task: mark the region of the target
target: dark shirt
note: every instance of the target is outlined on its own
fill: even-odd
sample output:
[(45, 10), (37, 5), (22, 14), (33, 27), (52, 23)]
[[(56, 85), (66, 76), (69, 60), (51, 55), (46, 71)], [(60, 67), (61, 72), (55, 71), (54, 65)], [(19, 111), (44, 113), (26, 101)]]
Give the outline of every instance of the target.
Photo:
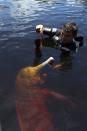
[(51, 37), (52, 41), (53, 40), (55, 48), (59, 48), (63, 53), (67, 53), (66, 52), (68, 53), (72, 51), (77, 51), (77, 50), (81, 45), (82, 47), (83, 41), (83, 37), (82, 36), (78, 36), (75, 38), (74, 38), (72, 42), (68, 43), (63, 43), (63, 42), (60, 38), (61, 33), (61, 29), (53, 28), (51, 28), (45, 27), (43, 33), (44, 34), (49, 35), (47, 36)]

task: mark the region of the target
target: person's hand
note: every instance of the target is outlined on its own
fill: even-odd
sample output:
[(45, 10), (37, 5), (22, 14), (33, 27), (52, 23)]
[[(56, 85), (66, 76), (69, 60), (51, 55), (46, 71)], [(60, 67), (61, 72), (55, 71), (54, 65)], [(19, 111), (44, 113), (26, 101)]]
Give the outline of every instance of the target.
[(41, 25), (36, 25), (36, 32), (39, 33), (43, 33), (43, 29), (44, 29), (43, 25), (39, 24)]

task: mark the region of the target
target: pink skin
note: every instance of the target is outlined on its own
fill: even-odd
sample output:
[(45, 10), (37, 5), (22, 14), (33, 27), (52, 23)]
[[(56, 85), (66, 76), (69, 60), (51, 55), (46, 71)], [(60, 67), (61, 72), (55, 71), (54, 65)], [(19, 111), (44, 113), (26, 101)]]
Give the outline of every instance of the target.
[[(22, 131), (54, 131), (54, 125), (53, 123), (51, 114), (48, 111), (48, 107), (47, 109), (46, 103), (47, 99), (49, 96), (52, 97), (57, 100), (63, 102), (68, 105), (70, 106), (74, 106), (74, 104), (70, 99), (65, 96), (55, 92), (49, 90), (45, 88), (38, 87), (38, 83), (39, 84), (44, 82), (40, 77), (39, 75), (34, 75), (36, 76), (32, 77), (32, 81), (27, 77), (21, 77), (20, 74), (17, 78), (16, 85), (17, 88), (16, 89), (17, 92), (16, 97), (16, 107), (17, 113), (20, 129)], [(45, 73), (44, 77), (47, 76)]]

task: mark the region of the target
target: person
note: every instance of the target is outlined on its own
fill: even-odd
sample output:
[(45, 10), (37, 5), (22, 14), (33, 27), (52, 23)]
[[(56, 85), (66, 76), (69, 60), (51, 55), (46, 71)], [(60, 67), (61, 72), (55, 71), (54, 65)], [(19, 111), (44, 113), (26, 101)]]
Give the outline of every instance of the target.
[[(48, 64), (51, 66), (55, 69), (58, 70), (66, 70), (64, 71), (69, 70), (72, 68), (72, 62), (73, 56), (70, 52), (69, 54), (67, 53), (60, 53), (59, 58), (59, 62), (57, 63), (54, 61), (52, 61)], [(43, 51), (42, 47), (46, 47), (55, 48), (51, 39), (49, 38), (44, 38), (42, 42), (40, 39), (36, 39), (35, 42), (35, 50), (34, 54), (35, 52), (35, 57), (33, 63), (33, 65), (36, 65), (40, 64), (43, 54), (43, 53), (42, 49)]]
[(77, 35), (78, 31), (78, 25), (77, 27), (76, 23), (72, 22), (71, 23), (67, 23), (63, 25), (62, 29), (53, 28), (45, 27), (45, 26), (41, 24), (42, 25), (36, 25), (36, 32), (42, 34), (47, 35), (54, 41), (54, 45), (62, 51), (62, 53), (68, 54), (69, 53), (72, 51), (77, 51), (80, 46), (82, 46), (83, 42), (83, 38), (84, 37), (80, 36)]

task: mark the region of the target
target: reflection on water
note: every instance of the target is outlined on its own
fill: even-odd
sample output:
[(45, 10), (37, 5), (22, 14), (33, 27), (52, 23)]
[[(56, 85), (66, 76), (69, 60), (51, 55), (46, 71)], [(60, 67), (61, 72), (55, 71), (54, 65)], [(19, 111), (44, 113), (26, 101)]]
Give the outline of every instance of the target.
[[(41, 106), (41, 112), (46, 111), (46, 116), (49, 124), (51, 124), (51, 129), (55, 127), (55, 131), (59, 130), (60, 131), (72, 131), (70, 130), (79, 131), (87, 131), (87, 105), (86, 107), (87, 101), (87, 70), (86, 72), (87, 65), (87, 61), (86, 57), (87, 53), (87, 44), (86, 46), (87, 34), (86, 32), (87, 28), (87, 0), (62, 0), (64, 1), (58, 0), (21, 0), (0, 0), (0, 120), (2, 131), (19, 131), (19, 125), (17, 120), (15, 102), (15, 80), (17, 73), (21, 69), (30, 65), (36, 65), (40, 64), (43, 60), (49, 58), (47, 57), (54, 56), (56, 64), (64, 62), (64, 66), (62, 66), (61, 70), (55, 70), (47, 66), (42, 70), (41, 76), (34, 77), (34, 81), (38, 79), (37, 87), (47, 87), (46, 92), (43, 90), (42, 95), (41, 92), (42, 90), (35, 90), (41, 98), (41, 102), (35, 104), (41, 104), (42, 101), (43, 106)], [(42, 23), (43, 24), (50, 27), (60, 27), (67, 22), (73, 21), (77, 23), (79, 27), (79, 34), (83, 34), (85, 39), (84, 40), (84, 47), (80, 48), (78, 52), (72, 56), (66, 57), (60, 56), (60, 51), (56, 49), (48, 47), (49, 48), (43, 47), (41, 52), (35, 52), (35, 40), (41, 37), (35, 33), (35, 26)], [(57, 93), (59, 92), (65, 96), (70, 96), (67, 98), (72, 98), (78, 103), (78, 107), (74, 108), (74, 110), (59, 101), (51, 96), (45, 95), (45, 94), (48, 91), (49, 94), (51, 90), (52, 91)], [(24, 103), (23, 104), (26, 104), (24, 111), (30, 115), (28, 111), (31, 111), (31, 107), (28, 107), (29, 110), (27, 110), (28, 103), (30, 92), (30, 88), (28, 91), (26, 80), (22, 83), (23, 78), (21, 78), (20, 82), (20, 88), (18, 88), (19, 92)], [(46, 72), (45, 75), (47, 77), (42, 76), (42, 72)], [(44, 112), (42, 117), (45, 122)], [(35, 105), (33, 107), (32, 102), (30, 103), (33, 109)], [(29, 79), (26, 78), (29, 82), (30, 83)], [(38, 83), (41, 80), (42, 83)], [(22, 102), (20, 103), (22, 107)], [(37, 109), (40, 111), (40, 108)], [(34, 102), (34, 98), (32, 101)], [(28, 119), (27, 118), (22, 119)], [(39, 115), (38, 118), (39, 120)], [(30, 123), (25, 123), (28, 124)]]
[(25, 0), (21, 1), (14, 1), (10, 4), (12, 4), (10, 9), (11, 15), (13, 18), (19, 18), (26, 17), (30, 15), (33, 15), (38, 8), (39, 8), (37, 2), (36, 2), (33, 0), (27, 1), (29, 0)]
[(23, 1), (18, 0), (20, 1), (14, 1), (11, 3), (10, 10), (11, 16), (16, 19), (17, 18), (29, 17), (34, 15), (34, 17), (39, 17), (39, 13), (45, 10), (46, 9), (42, 8), (44, 2), (50, 3), (49, 4), (49, 5), (53, 2), (47, 1), (39, 1), (35, 0), (37, 1), (33, 0), (29, 0), (31, 1), (25, 0), (21, 0)]

